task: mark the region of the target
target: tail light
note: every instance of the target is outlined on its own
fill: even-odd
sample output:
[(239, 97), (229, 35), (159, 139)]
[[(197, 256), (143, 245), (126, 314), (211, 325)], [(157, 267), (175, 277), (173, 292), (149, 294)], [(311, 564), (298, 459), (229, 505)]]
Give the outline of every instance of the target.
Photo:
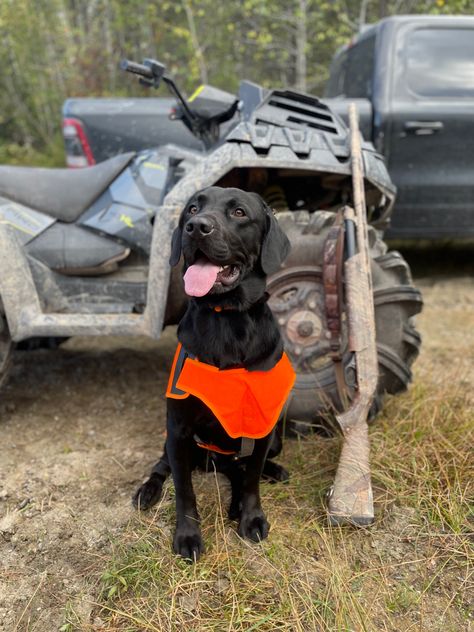
[(78, 168), (90, 166), (96, 164), (88, 139), (83, 126), (80, 120), (73, 118), (63, 118), (63, 135), (66, 153), (66, 163), (69, 168)]

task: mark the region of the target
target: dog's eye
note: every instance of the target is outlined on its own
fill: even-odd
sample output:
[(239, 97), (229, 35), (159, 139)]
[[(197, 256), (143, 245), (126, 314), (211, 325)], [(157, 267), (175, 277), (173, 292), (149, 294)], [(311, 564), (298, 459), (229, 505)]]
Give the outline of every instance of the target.
[(232, 215), (233, 215), (237, 217), (245, 217), (246, 215), (245, 211), (241, 208), (237, 208), (232, 211)]
[(196, 214), (198, 210), (196, 206), (195, 205), (191, 205), (188, 210), (188, 213), (191, 214)]

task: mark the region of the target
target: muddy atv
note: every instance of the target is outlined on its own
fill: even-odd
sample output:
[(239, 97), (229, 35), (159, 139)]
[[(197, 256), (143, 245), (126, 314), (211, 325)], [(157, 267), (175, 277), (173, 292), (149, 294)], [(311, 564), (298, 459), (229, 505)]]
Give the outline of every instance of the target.
[[(271, 90), (243, 81), (237, 97), (206, 85), (192, 101), (186, 101), (160, 63), (146, 59), (144, 64), (124, 63), (124, 69), (140, 76), (142, 82), (155, 88), (164, 80), (178, 99), (172, 118), (181, 120), (202, 142), (202, 152), (173, 145), (118, 156), (97, 165), (80, 170), (0, 167), (0, 251), (3, 257), (0, 278), (0, 382), (6, 380), (13, 344), (33, 338), (63, 338), (78, 335), (97, 336), (110, 335), (159, 337), (164, 327), (179, 322), (187, 303), (179, 271), (171, 271), (168, 264), (171, 235), (184, 204), (195, 191), (211, 185), (235, 186), (261, 194), (273, 209), (292, 243), (292, 252), (282, 268), (268, 280), (269, 303), (277, 318), (298, 377), (286, 413), (297, 431), (324, 422), (347, 404), (356, 389), (354, 359), (348, 348), (343, 266), (347, 244), (340, 210), (352, 201), (349, 136), (346, 124), (316, 97), (288, 90)], [(389, 222), (395, 191), (383, 160), (370, 143), (362, 143), (379, 371), (377, 390), (371, 409), (371, 417), (380, 409), (384, 394), (403, 391), (411, 379), (411, 366), (419, 351), (420, 339), (412, 319), (423, 307), (420, 292), (413, 287), (409, 267), (398, 252), (389, 252), (381, 237)]]

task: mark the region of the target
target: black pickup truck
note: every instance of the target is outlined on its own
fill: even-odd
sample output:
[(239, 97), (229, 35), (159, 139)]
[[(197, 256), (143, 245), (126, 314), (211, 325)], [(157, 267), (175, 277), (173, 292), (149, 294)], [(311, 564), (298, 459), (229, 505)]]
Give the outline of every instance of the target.
[[(385, 156), (391, 176), (399, 190), (388, 238), (403, 239), (474, 238), (474, 16), (419, 16), (389, 17), (366, 29), (337, 53), (333, 61), (324, 100), (336, 114), (346, 118), (348, 103), (356, 100), (361, 118), (361, 129), (366, 139), (373, 142), (377, 150)], [(171, 142), (199, 150), (199, 143), (179, 121), (169, 121), (168, 115), (174, 101), (167, 99), (142, 98), (138, 99), (70, 99), (65, 102), (63, 127), (68, 163), (72, 166), (85, 166), (124, 151), (136, 150)]]

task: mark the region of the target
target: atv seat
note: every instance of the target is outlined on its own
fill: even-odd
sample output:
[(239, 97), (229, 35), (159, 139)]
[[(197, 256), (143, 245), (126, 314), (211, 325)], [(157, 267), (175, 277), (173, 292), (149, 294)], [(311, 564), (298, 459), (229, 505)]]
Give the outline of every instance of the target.
[(131, 161), (135, 153), (130, 152), (109, 159), (94, 166), (76, 170), (7, 166), (0, 166), (0, 196), (34, 209), (64, 222), (74, 222), (97, 198)]

